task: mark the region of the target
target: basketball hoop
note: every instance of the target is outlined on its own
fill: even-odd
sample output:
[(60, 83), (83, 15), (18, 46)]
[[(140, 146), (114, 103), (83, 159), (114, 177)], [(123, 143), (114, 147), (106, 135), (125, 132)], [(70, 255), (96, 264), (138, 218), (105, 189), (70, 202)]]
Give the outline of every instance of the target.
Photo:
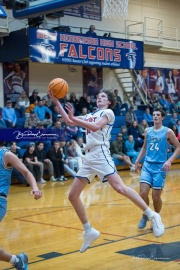
[(104, 0), (103, 13), (103, 15), (102, 16), (106, 18), (113, 18), (113, 19), (117, 18), (121, 18), (126, 19), (128, 15), (128, 0)]

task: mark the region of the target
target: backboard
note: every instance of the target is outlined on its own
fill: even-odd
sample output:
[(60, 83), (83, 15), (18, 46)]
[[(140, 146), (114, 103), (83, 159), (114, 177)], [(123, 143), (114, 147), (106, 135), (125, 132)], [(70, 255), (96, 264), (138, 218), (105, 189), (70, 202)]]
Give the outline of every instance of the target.
[(73, 6), (78, 5), (82, 5), (88, 2), (90, 2), (93, 0), (29, 0), (29, 5), (27, 8), (21, 9), (13, 10), (13, 14), (14, 18), (22, 19), (35, 17), (46, 14), (55, 12), (66, 9)]

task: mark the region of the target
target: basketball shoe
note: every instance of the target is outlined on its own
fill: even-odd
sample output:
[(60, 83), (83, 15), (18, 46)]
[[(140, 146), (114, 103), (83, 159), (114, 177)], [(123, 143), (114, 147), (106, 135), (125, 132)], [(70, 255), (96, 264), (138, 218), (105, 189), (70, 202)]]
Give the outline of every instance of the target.
[(21, 253), (15, 256), (20, 260), (13, 265), (17, 270), (28, 270), (28, 257), (25, 253)]
[(164, 224), (162, 223), (160, 215), (158, 213), (154, 212), (154, 215), (151, 217), (149, 219), (151, 223), (153, 230), (153, 234), (154, 232), (155, 237), (159, 237), (163, 235), (164, 233)]
[(148, 222), (148, 217), (147, 216), (143, 214), (142, 217), (142, 218), (139, 223), (138, 226), (139, 229), (144, 229), (146, 226), (147, 220)]
[(100, 236), (100, 232), (94, 229), (94, 228), (90, 228), (92, 229), (88, 232), (83, 232), (84, 243), (83, 244), (81, 247), (80, 252), (82, 253), (86, 251), (96, 239)]

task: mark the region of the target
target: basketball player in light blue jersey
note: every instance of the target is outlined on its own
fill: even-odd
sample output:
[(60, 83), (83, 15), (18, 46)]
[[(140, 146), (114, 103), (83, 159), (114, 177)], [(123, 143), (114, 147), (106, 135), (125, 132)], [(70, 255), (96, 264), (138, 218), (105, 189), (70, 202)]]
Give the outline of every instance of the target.
[[(149, 199), (148, 197), (149, 193), (151, 187), (152, 189), (152, 196), (153, 204), (155, 212), (160, 213), (162, 206), (161, 194), (164, 187), (167, 172), (170, 168), (172, 162), (177, 158), (180, 153), (180, 145), (173, 131), (170, 129), (162, 125), (162, 122), (165, 116), (165, 112), (161, 109), (155, 109), (153, 112), (153, 116), (154, 126), (150, 127), (145, 130), (145, 138), (143, 146), (135, 163), (135, 170), (138, 171), (140, 167), (139, 161), (145, 156), (144, 162), (141, 173), (140, 180), (140, 195), (148, 206), (149, 204)], [(144, 213), (138, 225), (138, 228), (141, 229), (145, 228), (148, 218)], [(168, 160), (168, 140), (175, 146), (175, 150), (172, 156)]]
[[(6, 213), (7, 209), (7, 197), (8, 195), (11, 182), (11, 174), (13, 167), (17, 169), (26, 179), (30, 185), (32, 189), (31, 192), (31, 196), (34, 196), (34, 199), (38, 199), (42, 197), (42, 193), (38, 188), (36, 182), (36, 181), (31, 173), (20, 160), (17, 156), (10, 151), (7, 150), (4, 146), (4, 142), (0, 142), (0, 220), (1, 222)], [(7, 252), (0, 247), (0, 261), (3, 261), (8, 262), (13, 265), (15, 269), (22, 270), (28, 270), (28, 257), (25, 253), (21, 253), (17, 255), (13, 255)]]
[(92, 228), (87, 216), (85, 209), (80, 198), (81, 191), (83, 191), (87, 184), (91, 182), (95, 175), (98, 175), (102, 182), (108, 181), (114, 190), (131, 200), (136, 205), (147, 215), (151, 222), (154, 234), (156, 237), (160, 237), (164, 232), (164, 225), (162, 224), (160, 215), (151, 210), (137, 192), (131, 188), (130, 188), (125, 185), (117, 172), (115, 165), (111, 157), (109, 149), (110, 134), (115, 118), (113, 111), (110, 109), (115, 106), (116, 100), (113, 92), (102, 90), (97, 97), (97, 110), (84, 116), (74, 117), (73, 106), (69, 103), (66, 104), (67, 114), (57, 99), (49, 91), (49, 96), (55, 103), (66, 124), (82, 126), (87, 129), (86, 136), (86, 154), (83, 163), (78, 172), (72, 184), (69, 194), (69, 199), (77, 214), (84, 228), (84, 243), (80, 249), (80, 253), (86, 251), (99, 236), (100, 232)]

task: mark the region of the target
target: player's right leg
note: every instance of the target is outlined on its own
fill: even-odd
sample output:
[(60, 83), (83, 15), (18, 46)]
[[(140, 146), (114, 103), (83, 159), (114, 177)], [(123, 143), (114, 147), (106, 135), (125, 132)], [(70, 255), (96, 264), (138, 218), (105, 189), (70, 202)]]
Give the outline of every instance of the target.
[[(149, 199), (148, 195), (150, 190), (150, 185), (146, 183), (140, 183), (140, 189), (139, 193), (141, 197), (146, 203), (149, 207)], [(144, 229), (146, 226), (146, 224), (148, 220), (147, 216), (144, 214), (143, 213), (141, 220), (139, 221), (138, 228), (140, 229)]]
[(79, 218), (82, 223), (83, 224), (87, 222), (88, 220), (85, 209), (80, 198), (80, 195), (82, 191), (83, 191), (85, 187), (88, 183), (88, 180), (85, 178), (80, 178), (75, 177), (75, 179), (73, 181), (68, 197)]
[(100, 234), (100, 232), (91, 227), (90, 223), (89, 223), (87, 215), (84, 207), (80, 198), (80, 195), (83, 190), (88, 183), (88, 179), (86, 178), (81, 178), (75, 177), (75, 178), (71, 187), (68, 197), (78, 216), (83, 225), (84, 229), (83, 238), (84, 238), (84, 242), (80, 250), (80, 252), (82, 252), (86, 251), (99, 236)]

